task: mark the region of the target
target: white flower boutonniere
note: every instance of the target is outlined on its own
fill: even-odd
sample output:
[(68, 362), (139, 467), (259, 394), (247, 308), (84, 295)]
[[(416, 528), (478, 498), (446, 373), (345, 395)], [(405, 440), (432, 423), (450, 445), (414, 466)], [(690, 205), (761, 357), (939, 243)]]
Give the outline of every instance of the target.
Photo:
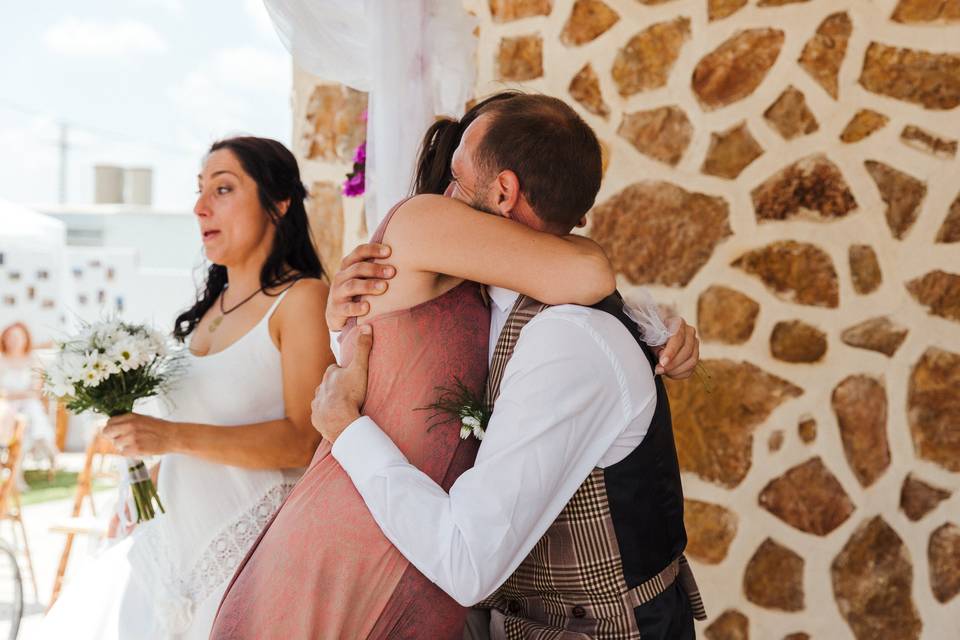
[(430, 410), (434, 412), (430, 417), (428, 431), (437, 426), (454, 422), (459, 425), (459, 434), (461, 439), (467, 439), (472, 436), (482, 441), (485, 435), (491, 412), (486, 408), (481, 394), (474, 391), (464, 384), (459, 378), (455, 378), (454, 388), (442, 387), (437, 387), (438, 397), (435, 402), (418, 410)]

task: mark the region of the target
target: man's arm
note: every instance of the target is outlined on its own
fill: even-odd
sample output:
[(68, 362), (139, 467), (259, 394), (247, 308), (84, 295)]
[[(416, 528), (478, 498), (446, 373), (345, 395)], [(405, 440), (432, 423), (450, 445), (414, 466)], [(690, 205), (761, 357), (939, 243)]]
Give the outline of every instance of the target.
[[(340, 269), (332, 279), (326, 312), (326, 319), (332, 334), (342, 329), (348, 317), (361, 317), (369, 313), (369, 303), (359, 300), (359, 296), (382, 295), (389, 286), (388, 281), (396, 275), (396, 269), (384, 264), (368, 262), (374, 258), (385, 259), (390, 255), (390, 248), (386, 245), (372, 243), (359, 245), (342, 260)], [(678, 331), (670, 337), (667, 343), (655, 350), (659, 359), (656, 373), (677, 380), (688, 378), (692, 375), (699, 360), (699, 340), (696, 334), (696, 329), (681, 319)], [(332, 335), (331, 349), (339, 362), (339, 345), (334, 345), (337, 336)]]
[[(609, 355), (611, 349), (598, 335), (565, 319), (542, 317), (529, 324), (505, 373), (502, 389), (474, 467), (460, 476), (448, 493), (408, 462), (394, 444), (372, 420), (361, 417), (334, 440), (333, 455), (347, 471), (385, 535), (423, 573), (461, 604), (472, 605), (488, 595), (507, 579), (528, 554), (619, 435), (634, 421), (648, 425), (655, 408), (655, 387), (647, 361), (625, 365)], [(331, 388), (324, 395), (334, 397), (340, 393)], [(636, 347), (624, 330), (628, 346)]]

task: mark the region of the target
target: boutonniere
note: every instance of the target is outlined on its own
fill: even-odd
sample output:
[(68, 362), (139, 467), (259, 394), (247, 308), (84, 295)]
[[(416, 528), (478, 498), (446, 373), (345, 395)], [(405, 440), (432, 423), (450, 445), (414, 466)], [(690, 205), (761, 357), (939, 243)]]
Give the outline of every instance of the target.
[(481, 394), (476, 393), (464, 384), (459, 378), (454, 377), (454, 387), (437, 387), (438, 396), (436, 401), (417, 410), (429, 410), (434, 412), (429, 419), (428, 431), (438, 426), (454, 423), (459, 426), (461, 439), (466, 439), (472, 436), (482, 441), (490, 418), (491, 412), (486, 408)]

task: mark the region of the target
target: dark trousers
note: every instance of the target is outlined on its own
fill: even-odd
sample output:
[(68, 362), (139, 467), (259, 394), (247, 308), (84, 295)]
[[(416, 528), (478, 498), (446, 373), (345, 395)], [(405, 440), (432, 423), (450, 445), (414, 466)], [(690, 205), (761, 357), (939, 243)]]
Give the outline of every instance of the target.
[(645, 640), (691, 640), (696, 638), (693, 614), (687, 595), (682, 588), (678, 580), (658, 596), (634, 609), (641, 638)]

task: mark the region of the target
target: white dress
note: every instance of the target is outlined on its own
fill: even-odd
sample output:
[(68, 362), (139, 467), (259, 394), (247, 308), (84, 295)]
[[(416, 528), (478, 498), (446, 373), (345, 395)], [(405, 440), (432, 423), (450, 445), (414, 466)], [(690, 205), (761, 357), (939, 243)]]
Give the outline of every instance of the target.
[[(12, 411), (26, 417), (26, 429), (24, 433), (23, 450), (37, 457), (41, 455), (50, 456), (56, 452), (54, 427), (47, 415), (40, 397), (30, 397), (10, 401)], [(21, 361), (12, 361), (3, 358), (0, 362), (0, 391), (7, 393), (30, 393), (35, 389), (35, 369), (39, 363), (32, 359)]]
[[(107, 550), (70, 583), (45, 619), (41, 637), (110, 640), (207, 639), (222, 596), (230, 578), (263, 527), (292, 488), (303, 470), (253, 470), (214, 463), (187, 455), (169, 454), (162, 456), (157, 490), (167, 513), (137, 527), (131, 535)], [(205, 357), (188, 356), (186, 370), (169, 396), (167, 419), (225, 427), (280, 419), (285, 416), (280, 355), (270, 336), (267, 322), (286, 294), (281, 294), (258, 325), (226, 349)]]

